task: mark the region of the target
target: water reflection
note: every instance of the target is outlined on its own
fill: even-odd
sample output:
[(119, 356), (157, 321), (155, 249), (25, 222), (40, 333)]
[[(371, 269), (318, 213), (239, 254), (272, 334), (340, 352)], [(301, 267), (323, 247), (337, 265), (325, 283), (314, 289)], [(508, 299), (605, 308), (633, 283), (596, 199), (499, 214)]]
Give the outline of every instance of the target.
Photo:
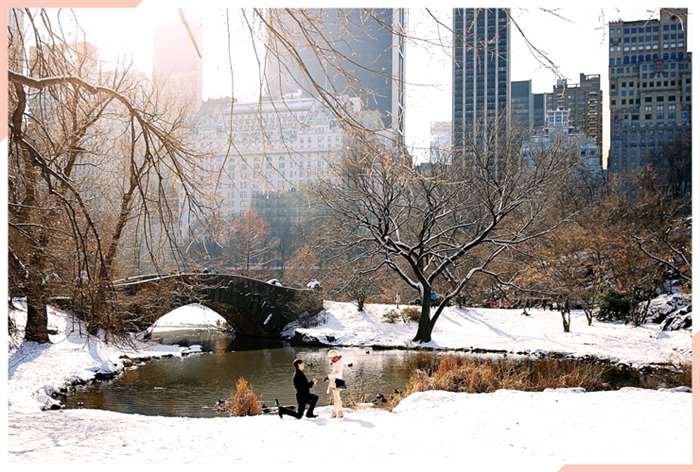
[[(91, 385), (68, 396), (66, 404), (69, 408), (78, 406), (81, 401), (85, 408), (98, 408), (122, 412), (152, 415), (205, 417), (218, 415), (213, 409), (218, 399), (227, 399), (238, 377), (246, 377), (263, 402), (270, 407), (278, 397), (283, 404), (295, 404), (295, 393), (292, 382), (293, 369), (292, 362), (297, 357), (305, 360), (307, 377), (321, 380), (328, 374), (326, 349), (287, 347), (281, 347), (229, 352), (218, 349), (213, 353), (187, 357), (154, 360), (136, 369), (130, 370), (111, 382)], [(370, 400), (380, 393), (388, 397), (394, 389), (403, 387), (411, 373), (410, 357), (417, 354), (407, 351), (368, 351), (363, 349), (342, 349), (346, 364), (345, 374), (348, 384), (348, 393)], [(329, 405), (329, 399), (325, 392), (326, 384), (321, 382), (313, 389), (320, 397), (319, 405)]]

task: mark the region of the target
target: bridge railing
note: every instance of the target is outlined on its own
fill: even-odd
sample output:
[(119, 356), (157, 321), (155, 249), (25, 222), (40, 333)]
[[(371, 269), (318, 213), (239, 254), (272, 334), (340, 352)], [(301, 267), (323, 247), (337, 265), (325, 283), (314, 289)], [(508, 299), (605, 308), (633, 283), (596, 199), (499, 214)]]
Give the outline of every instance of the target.
[(163, 280), (181, 279), (182, 278), (193, 277), (209, 279), (226, 278), (241, 280), (247, 280), (254, 283), (263, 284), (280, 289), (287, 290), (291, 290), (303, 292), (313, 292), (315, 289), (270, 284), (262, 280), (238, 274), (227, 274), (207, 272), (188, 272), (184, 273), (162, 274), (152, 274), (135, 276), (129, 277), (115, 281), (113, 285), (116, 288), (123, 288)]

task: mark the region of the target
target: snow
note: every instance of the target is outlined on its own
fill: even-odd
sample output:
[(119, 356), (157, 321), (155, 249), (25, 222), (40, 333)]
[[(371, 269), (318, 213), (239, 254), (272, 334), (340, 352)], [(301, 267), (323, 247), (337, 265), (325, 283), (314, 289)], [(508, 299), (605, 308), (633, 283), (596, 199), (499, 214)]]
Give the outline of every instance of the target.
[(648, 309), (649, 309), (647, 319), (651, 322), (661, 324), (661, 328), (668, 331), (689, 328), (692, 323), (692, 313), (691, 298), (689, 295), (681, 293), (675, 293), (671, 294), (663, 294), (651, 300)]
[[(502, 390), (489, 394), (465, 394), (436, 391), (413, 394), (401, 402), (393, 413), (377, 409), (347, 411), (344, 420), (331, 419), (329, 407), (318, 409), (319, 418), (298, 420), (273, 416), (238, 418), (182, 418), (142, 416), (95, 410), (67, 410), (38, 413), (9, 413), (9, 453), (11, 462), (39, 461), (48, 463), (72, 461), (108, 463), (121, 462), (196, 463), (204, 460), (264, 470), (275, 464), (352, 464), (353, 468), (381, 464), (408, 465), (412, 471), (424, 465), (436, 471), (436, 466), (461, 463), (473, 470), (506, 470), (501, 465), (518, 465), (517, 470), (557, 471), (564, 463), (682, 463), (691, 461), (691, 394), (647, 390), (583, 393), (555, 392), (536, 393)], [(663, 440), (658, 447), (644, 447), (659, 431), (663, 431)]]
[[(350, 464), (354, 467), (384, 465), (417, 467), (464, 463), (474, 470), (501, 470), (500, 465), (518, 465), (518, 470), (557, 471), (565, 463), (688, 463), (691, 459), (691, 394), (681, 389), (658, 391), (627, 388), (615, 391), (585, 393), (577, 389), (556, 389), (544, 392), (525, 392), (502, 390), (487, 394), (469, 394), (438, 391), (416, 393), (403, 400), (392, 412), (376, 409), (348, 410), (344, 420), (330, 419), (330, 407), (318, 408), (319, 418), (298, 420), (271, 415), (245, 418), (189, 418), (134, 415), (91, 409), (39, 411), (46, 396), (74, 379), (89, 380), (98, 371), (113, 371), (122, 367), (122, 354), (140, 357), (179, 354), (179, 346), (161, 346), (132, 339), (135, 347), (122, 349), (80, 334), (69, 314), (51, 308), (48, 323), (59, 331), (48, 345), (24, 342), (10, 350), (8, 381), (8, 446), (10, 462), (185, 463), (218, 462), (263, 470), (268, 466), (283, 464)], [(25, 326), (26, 306), (10, 312), (18, 326)], [(664, 432), (659, 447), (644, 447), (660, 432)]]
[(69, 384), (93, 379), (98, 373), (113, 373), (124, 369), (124, 360), (121, 356), (137, 358), (187, 354), (190, 350), (181, 351), (180, 346), (170, 346), (139, 341), (134, 335), (130, 340), (131, 346), (118, 347), (112, 344), (107, 344), (99, 338), (87, 336), (78, 321), (74, 321), (71, 316), (60, 310), (48, 307), (48, 324), (50, 329), (54, 329), (59, 333), (50, 336), (51, 344), (44, 344), (22, 341), (24, 327), (26, 323), (26, 302), (15, 302), (17, 309), (11, 309), (10, 314), (19, 330), (10, 342), (8, 365), (8, 405), (10, 410), (25, 411), (35, 411), (55, 403), (49, 394)]
[(285, 328), (284, 334), (291, 337), (297, 333), (307, 340), (317, 340), (330, 345), (416, 347), (421, 346), (439, 349), (467, 349), (474, 348), (514, 352), (557, 353), (575, 356), (595, 356), (636, 365), (644, 364), (689, 362), (692, 354), (692, 338), (690, 330), (682, 330), (661, 332), (659, 325), (649, 324), (639, 327), (615, 323), (594, 322), (588, 327), (584, 314), (579, 311), (571, 311), (571, 333), (563, 333), (560, 314), (555, 311), (529, 309), (530, 316), (522, 316), (522, 309), (495, 309), (447, 307), (437, 321), (431, 343), (419, 345), (411, 341), (417, 329), (416, 322), (386, 323), (381, 317), (396, 305), (366, 304), (364, 311), (358, 312), (355, 303), (326, 301), (319, 319), (323, 320), (319, 326), (304, 328), (293, 322)]
[(315, 289), (320, 287), (320, 283), (317, 279), (313, 279), (307, 283), (306, 287), (309, 289)]
[(201, 304), (193, 303), (175, 309), (161, 317), (151, 327), (152, 332), (157, 332), (177, 330), (200, 329), (221, 329), (229, 325), (223, 317), (211, 309)]

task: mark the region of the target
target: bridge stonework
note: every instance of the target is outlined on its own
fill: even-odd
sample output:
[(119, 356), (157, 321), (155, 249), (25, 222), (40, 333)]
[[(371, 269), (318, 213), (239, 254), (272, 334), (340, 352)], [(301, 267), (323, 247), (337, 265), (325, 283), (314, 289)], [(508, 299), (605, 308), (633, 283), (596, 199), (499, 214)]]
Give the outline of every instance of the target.
[(233, 328), (240, 335), (256, 337), (279, 337), (284, 327), (290, 322), (313, 316), (323, 309), (322, 298), (317, 290), (292, 288), (273, 285), (256, 279), (235, 275), (192, 273), (162, 276), (146, 276), (115, 284), (118, 303), (121, 309), (127, 311), (133, 319), (138, 319), (139, 326), (144, 329), (171, 310), (190, 303), (199, 303), (212, 309), (221, 315)]

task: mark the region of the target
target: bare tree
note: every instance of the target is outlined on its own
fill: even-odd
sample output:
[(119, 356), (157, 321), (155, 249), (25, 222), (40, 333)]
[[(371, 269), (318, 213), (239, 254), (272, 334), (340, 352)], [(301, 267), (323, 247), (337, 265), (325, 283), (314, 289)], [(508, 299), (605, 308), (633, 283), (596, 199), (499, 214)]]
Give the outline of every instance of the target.
[[(314, 194), (331, 211), (335, 236), (327, 243), (350, 252), (357, 274), (367, 274), (388, 266), (419, 294), (422, 306), (421, 317), (414, 342), (429, 342), (435, 325), (443, 310), (477, 272), (489, 273), (489, 265), (503, 253), (546, 234), (559, 224), (546, 218), (553, 189), (563, 184), (570, 169), (572, 154), (565, 149), (554, 146), (526, 157), (516, 136), (503, 142), (504, 133), (499, 133), (500, 143), (494, 135), (486, 145), (477, 141), (451, 165), (435, 166), (430, 173), (422, 174), (412, 169), (410, 157), (386, 148), (380, 155), (375, 152), (381, 145), (369, 149), (360, 144), (350, 149), (336, 179), (320, 183)], [(431, 293), (442, 278), (450, 287), (435, 310), (431, 314)]]
[(269, 227), (265, 221), (258, 217), (253, 210), (249, 209), (233, 222), (228, 243), (231, 259), (238, 272), (251, 277), (253, 269), (257, 271), (264, 270), (274, 259), (274, 252), (278, 245), (276, 241), (271, 239)]
[[(74, 43), (64, 40), (60, 20), (46, 10), (30, 11), (23, 11), (29, 21), (32, 46), (27, 72), (10, 69), (9, 146), (11, 196), (10, 201), (10, 256), (24, 272), (22, 292), (27, 296), (28, 312), (26, 339), (46, 343), (46, 303), (52, 294), (70, 294), (93, 334), (102, 328), (120, 331), (123, 321), (114, 310), (111, 281), (118, 268), (119, 251), (128, 228), (141, 232), (150, 258), (156, 267), (163, 261), (158, 256), (161, 244), (165, 244), (174, 260), (178, 260), (177, 239), (180, 209), (197, 210), (197, 186), (192, 176), (197, 174), (198, 162), (183, 136), (184, 116), (171, 110), (166, 114), (159, 103), (157, 90), (142, 87), (141, 81), (132, 79), (128, 69), (121, 69), (105, 76), (94, 75), (94, 57), (86, 43)], [(19, 35), (16, 39), (23, 44), (29, 40)]]

